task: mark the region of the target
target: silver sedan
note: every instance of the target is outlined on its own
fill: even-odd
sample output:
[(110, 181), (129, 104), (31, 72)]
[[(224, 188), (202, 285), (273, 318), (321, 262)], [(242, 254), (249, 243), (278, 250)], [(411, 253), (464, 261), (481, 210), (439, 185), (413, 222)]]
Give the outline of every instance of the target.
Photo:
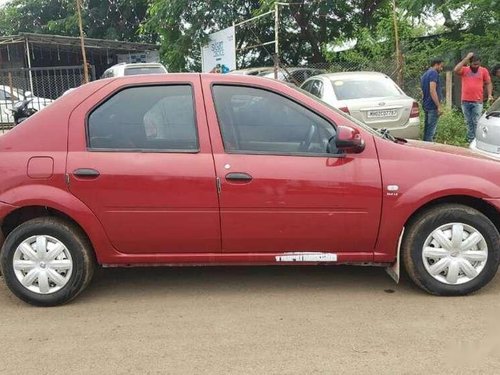
[(319, 75), (308, 79), (301, 85), (302, 89), (316, 96), (325, 102), (347, 113), (371, 127), (377, 129), (387, 128), (396, 137), (419, 139), (419, 105), (415, 100), (404, 93), (391, 78), (384, 74), (376, 72), (347, 72), (345, 73), (332, 73)]
[(483, 114), (478, 123), (476, 131), (476, 137), (470, 145), (470, 148), (480, 153), (494, 158), (500, 160), (500, 98), (498, 98), (484, 114)]

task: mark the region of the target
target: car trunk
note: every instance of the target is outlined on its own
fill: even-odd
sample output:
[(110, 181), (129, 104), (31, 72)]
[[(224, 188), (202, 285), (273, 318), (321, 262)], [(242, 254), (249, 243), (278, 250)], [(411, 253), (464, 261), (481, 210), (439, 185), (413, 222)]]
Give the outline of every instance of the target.
[(395, 128), (404, 126), (408, 122), (414, 100), (405, 96), (398, 96), (394, 97), (386, 97), (363, 99), (344, 100), (340, 107), (346, 107), (352, 116), (366, 124), (374, 128)]

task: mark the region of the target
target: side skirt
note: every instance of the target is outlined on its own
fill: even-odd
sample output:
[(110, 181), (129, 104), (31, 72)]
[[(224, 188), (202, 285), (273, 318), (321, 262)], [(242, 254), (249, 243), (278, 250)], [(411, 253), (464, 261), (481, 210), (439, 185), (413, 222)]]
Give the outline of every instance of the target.
[(121, 254), (113, 259), (113, 262), (108, 262), (101, 265), (104, 267), (125, 267), (148, 266), (198, 266), (243, 265), (326, 265), (347, 264), (367, 266), (388, 266), (388, 263), (373, 263), (373, 253), (346, 253), (312, 252), (306, 252), (255, 253), (188, 253), (166, 254)]

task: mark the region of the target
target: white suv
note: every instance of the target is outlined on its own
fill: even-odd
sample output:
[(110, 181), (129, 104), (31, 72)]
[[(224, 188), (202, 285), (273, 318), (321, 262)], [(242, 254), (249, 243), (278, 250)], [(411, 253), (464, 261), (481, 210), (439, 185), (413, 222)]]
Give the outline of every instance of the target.
[(144, 74), (164, 74), (168, 73), (167, 69), (163, 65), (159, 63), (119, 63), (107, 69), (103, 74), (101, 78), (109, 78), (114, 77), (135, 75)]

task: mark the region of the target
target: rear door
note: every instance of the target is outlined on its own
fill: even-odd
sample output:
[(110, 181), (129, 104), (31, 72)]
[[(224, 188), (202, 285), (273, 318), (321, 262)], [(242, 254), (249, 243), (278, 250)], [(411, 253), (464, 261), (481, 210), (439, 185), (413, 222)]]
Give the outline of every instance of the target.
[[(212, 82), (215, 78), (205, 76), (203, 84), (217, 175), (220, 181), (220, 197), (223, 252), (236, 253), (264, 252), (273, 253), (306, 252), (337, 253), (341, 261), (371, 261), (378, 230), (381, 205), (381, 177), (373, 137), (367, 137), (365, 151), (358, 155), (341, 156), (327, 153), (328, 140), (335, 136), (335, 124), (323, 114), (306, 107), (315, 101), (291, 89), (288, 93), (298, 95), (309, 103), (302, 103), (277, 91), (270, 91), (267, 87)], [(344, 126), (349, 121), (338, 115)], [(268, 83), (286, 89), (283, 85)], [(325, 108), (317, 103), (312, 106)]]
[(69, 149), (67, 167), (71, 192), (88, 206), (100, 220), (112, 244), (122, 253), (136, 254), (220, 252), (220, 233), (218, 199), (216, 189), (214, 167), (198, 75), (186, 75), (181, 81), (170, 78), (129, 78), (116, 80), (77, 107), (70, 119)]

